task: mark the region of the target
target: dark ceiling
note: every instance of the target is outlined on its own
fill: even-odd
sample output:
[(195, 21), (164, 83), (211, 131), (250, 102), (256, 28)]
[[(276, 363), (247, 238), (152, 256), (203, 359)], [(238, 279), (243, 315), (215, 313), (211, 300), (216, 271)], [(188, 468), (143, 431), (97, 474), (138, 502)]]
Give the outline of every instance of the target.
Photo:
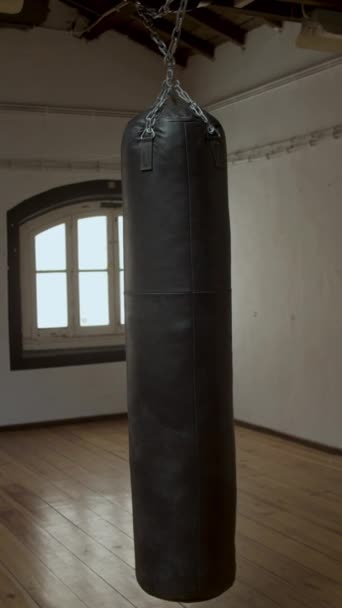
[[(201, 54), (213, 59), (216, 46), (228, 41), (241, 47), (245, 46), (248, 32), (263, 25), (280, 29), (285, 21), (302, 22), (304, 15), (309, 16), (316, 8), (327, 8), (342, 13), (342, 0), (215, 0), (199, 5), (199, 0), (189, 0), (189, 10), (183, 25), (182, 40), (177, 53), (177, 62), (184, 67), (190, 55)], [(28, 28), (38, 26), (56, 29), (73, 30), (74, 34), (92, 41), (109, 30), (117, 31), (154, 52), (159, 52), (156, 46), (137, 15), (133, 2), (123, 2), (119, 0), (25, 0), (23, 10), (17, 15), (0, 13), (0, 26), (7, 27)], [(171, 14), (156, 21), (156, 26), (165, 43), (170, 40), (174, 16)], [(68, 6), (71, 12), (68, 20), (56, 27), (49, 14), (58, 12), (58, 5)], [(161, 3), (156, 0), (148, 0), (147, 4), (157, 6)], [(82, 18), (82, 28), (78, 26)], [(174, 0), (175, 7), (178, 0)]]

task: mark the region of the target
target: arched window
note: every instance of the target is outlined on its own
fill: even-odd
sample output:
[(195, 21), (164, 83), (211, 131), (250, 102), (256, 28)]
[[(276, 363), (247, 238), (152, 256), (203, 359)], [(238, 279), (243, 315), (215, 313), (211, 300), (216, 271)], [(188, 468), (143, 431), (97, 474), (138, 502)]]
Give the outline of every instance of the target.
[(100, 180), (55, 189), (39, 195), (10, 211), (8, 215), (9, 257), (9, 295), (11, 362), (14, 369), (86, 363), (124, 359), (124, 271), (123, 248), (123, 220), (120, 183)]

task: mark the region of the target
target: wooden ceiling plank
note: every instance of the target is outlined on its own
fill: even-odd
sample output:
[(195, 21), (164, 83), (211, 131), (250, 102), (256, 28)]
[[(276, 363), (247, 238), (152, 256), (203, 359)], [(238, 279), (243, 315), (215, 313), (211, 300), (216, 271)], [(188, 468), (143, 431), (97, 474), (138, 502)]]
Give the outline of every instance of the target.
[[(97, 38), (105, 32), (111, 30), (115, 31), (126, 36), (135, 42), (155, 53), (162, 57), (154, 41), (152, 40), (148, 31), (139, 26), (137, 22), (133, 20), (126, 21), (121, 17), (114, 13), (112, 13), (100, 21), (97, 20), (94, 25), (89, 27), (84, 33), (82, 37), (88, 40), (92, 40)], [(186, 67), (189, 54), (189, 50), (182, 48), (178, 48), (175, 55), (176, 63), (182, 67)]]
[(245, 47), (246, 37), (246, 31), (228, 19), (221, 16), (205, 8), (199, 8), (191, 13), (191, 18), (221, 34), (228, 40), (241, 47)]
[(63, 3), (76, 8), (84, 14), (90, 14), (95, 15), (99, 17), (111, 8), (115, 7), (122, 0), (99, 0), (95, 2), (92, 0), (62, 0)]
[[(181, 41), (186, 45), (197, 51), (201, 54), (213, 60), (215, 53), (215, 46), (210, 42), (192, 33), (187, 30), (183, 27), (181, 34)], [(156, 29), (161, 32), (171, 35), (174, 28), (174, 24), (169, 21), (165, 19), (159, 19), (155, 21)]]
[(313, 7), (327, 8), (331, 9), (332, 8), (336, 8), (342, 10), (341, 1), (339, 0), (277, 0), (278, 2), (291, 3), (304, 4), (304, 6)]
[(232, 15), (237, 14), (244, 14), (262, 18), (266, 18), (292, 21), (297, 22), (302, 21), (303, 15), (301, 5), (291, 1), (290, 3), (284, 2), (280, 2), (273, 0), (254, 0), (254, 2), (242, 8), (236, 8), (234, 5), (234, 0), (213, 0), (213, 6), (225, 7)]
[(230, 14), (239, 14), (243, 13), (258, 17), (299, 22), (303, 20), (303, 5), (309, 11), (319, 6), (342, 12), (342, 5), (341, 0), (303, 0), (303, 4), (300, 0), (255, 0), (242, 8), (238, 8), (235, 4), (236, 0), (213, 0), (212, 4), (229, 9)]
[[(148, 49), (160, 55), (156, 45), (152, 40), (149, 33), (143, 29), (139, 29), (134, 26), (135, 21), (125, 21), (121, 19), (119, 14), (115, 12), (115, 8), (122, 4), (122, 0), (110, 0), (111, 4), (111, 9), (107, 15), (92, 9), (92, 3), (88, 0), (65, 0), (67, 4), (77, 7), (80, 12), (87, 13), (96, 14), (98, 18), (94, 20), (85, 31), (82, 36), (86, 39), (91, 40), (96, 38), (106, 31), (111, 29), (128, 37)], [(213, 58), (215, 50), (215, 46), (208, 42), (190, 33), (186, 33), (183, 29), (182, 39), (185, 44), (194, 48), (208, 57)], [(182, 67), (186, 66), (189, 55), (188, 49), (178, 48), (176, 55), (176, 63)], [(173, 29), (172, 24), (165, 19), (158, 20), (159, 26), (159, 30), (170, 35)], [(109, 9), (105, 1), (103, 8)]]
[(47, 18), (49, 11), (49, 4), (48, 0), (26, 0), (20, 13), (0, 13), (0, 17), (1, 27), (16, 27), (24, 29), (42, 25)]
[(235, 7), (239, 8), (243, 8), (248, 5), (252, 3), (255, 0), (235, 0), (234, 5)]
[[(150, 37), (148, 33), (143, 30), (132, 28), (129, 24), (120, 23), (110, 27), (119, 33), (127, 36), (128, 38), (153, 52), (157, 54), (160, 58), (162, 63), (162, 56), (159, 51), (156, 45)], [(178, 48), (175, 55), (176, 63), (182, 67), (186, 67), (189, 54), (182, 48)]]

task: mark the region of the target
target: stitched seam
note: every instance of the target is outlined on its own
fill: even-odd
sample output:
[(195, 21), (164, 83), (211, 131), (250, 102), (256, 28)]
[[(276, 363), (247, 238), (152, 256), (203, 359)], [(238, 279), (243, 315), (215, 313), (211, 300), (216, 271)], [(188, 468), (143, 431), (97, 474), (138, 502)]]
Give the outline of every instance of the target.
[(125, 295), (132, 296), (154, 295), (159, 296), (169, 296), (176, 295), (174, 296), (193, 295), (222, 295), (224, 294), (229, 295), (232, 291), (228, 289), (220, 290), (206, 291), (173, 291), (169, 292), (159, 291), (124, 291)]
[(164, 122), (167, 122), (172, 123), (170, 122), (178, 123), (180, 122), (188, 124), (194, 124), (198, 125), (200, 121), (199, 119), (195, 119), (192, 117), (183, 116), (181, 119), (180, 117), (174, 118), (164, 118)]
[[(197, 401), (196, 372), (195, 362), (196, 360), (196, 327), (194, 307), (194, 292), (192, 292), (191, 304), (192, 312), (192, 340), (193, 362), (193, 421), (195, 444), (195, 460), (198, 464), (197, 487), (198, 512), (197, 531), (198, 535), (197, 548), (197, 593), (200, 594), (200, 587), (201, 575), (200, 571), (201, 541), (201, 514), (200, 471), (199, 431), (198, 424)], [(187, 132), (187, 122), (183, 123), (184, 129), (187, 175), (187, 190), (188, 206), (189, 228), (190, 250), (191, 287), (193, 288), (194, 283), (193, 250), (192, 246), (193, 242), (192, 227), (192, 204), (190, 188), (189, 158)]]

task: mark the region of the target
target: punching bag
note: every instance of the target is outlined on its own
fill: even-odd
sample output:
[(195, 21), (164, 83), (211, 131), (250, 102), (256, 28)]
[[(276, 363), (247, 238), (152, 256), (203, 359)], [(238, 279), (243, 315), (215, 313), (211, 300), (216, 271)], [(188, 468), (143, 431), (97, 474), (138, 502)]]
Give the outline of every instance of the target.
[(219, 595), (233, 584), (235, 573), (234, 541), (236, 500), (235, 455), (232, 404), (232, 370), (230, 240), (227, 191), (227, 163), (224, 131), (216, 120), (210, 117), (216, 133), (209, 135), (206, 124), (181, 101), (170, 98), (159, 113), (153, 138), (142, 138), (146, 114), (139, 115), (129, 123), (124, 134), (122, 149), (125, 235), (127, 363), (130, 457), (137, 580), (144, 590), (153, 595), (167, 600), (189, 602), (202, 601)]

